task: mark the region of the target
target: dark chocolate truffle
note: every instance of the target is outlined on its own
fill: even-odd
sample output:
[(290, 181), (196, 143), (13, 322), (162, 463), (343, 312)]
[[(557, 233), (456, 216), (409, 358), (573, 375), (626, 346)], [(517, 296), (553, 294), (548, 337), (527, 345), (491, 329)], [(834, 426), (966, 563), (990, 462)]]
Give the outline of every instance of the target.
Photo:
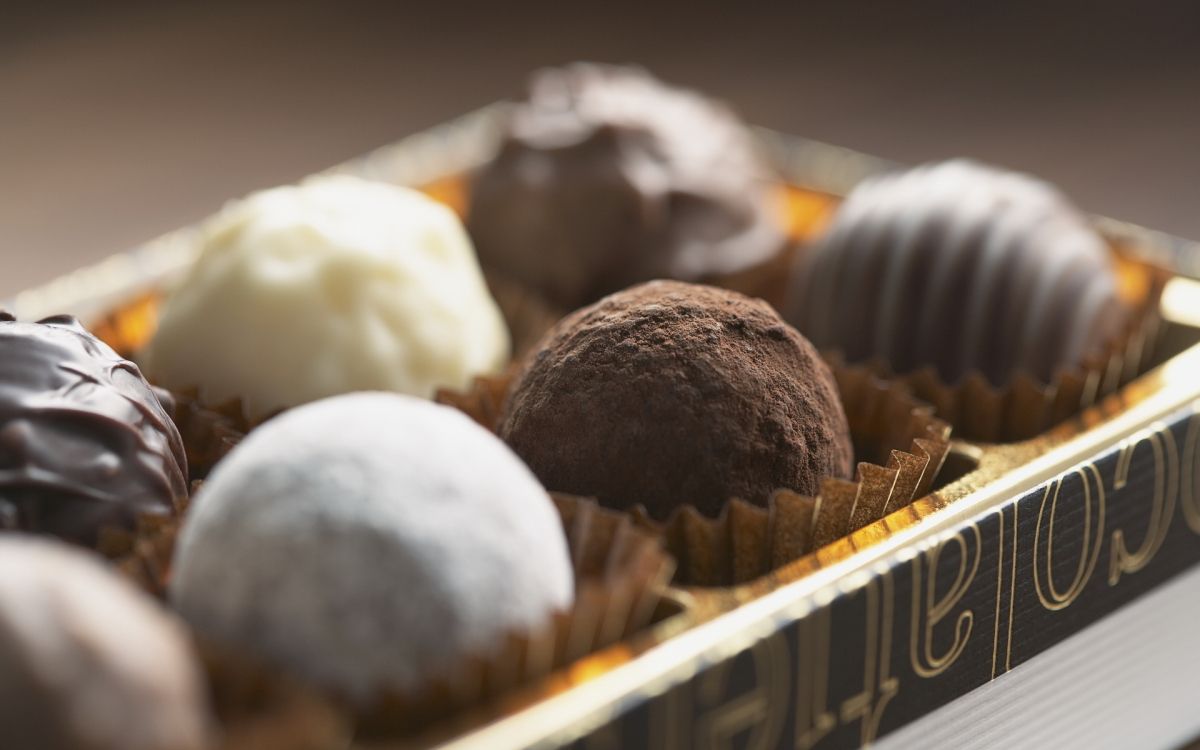
[(501, 441), (460, 412), (411, 397), (381, 393), (357, 393), (330, 398), (293, 409), (258, 428), (220, 464), (198, 492), (176, 547), (170, 594), (178, 609), (200, 634), (254, 654), (360, 703), (368, 704), (389, 691), (417, 691), (434, 680), (452, 678), (470, 657), (491, 654), (510, 632), (540, 628), (574, 600), (573, 571), (561, 520), (544, 488)]
[(155, 602), (106, 567), (99, 559), (61, 543), (11, 533), (0, 538), (0, 747), (27, 750), (198, 750), (209, 747), (209, 722), (201, 671), (185, 628)]
[(678, 506), (692, 505), (711, 517), (734, 497), (762, 505), (777, 487), (815, 495), (823, 477), (847, 477), (851, 472), (852, 450), (847, 422), (832, 375), (813, 347), (764, 302), (718, 288), (656, 280), (613, 295), (564, 319), (549, 333), (512, 387), (499, 432), (549, 489), (596, 497), (604, 505), (621, 510), (640, 504), (660, 520)]
[(727, 108), (695, 93), (666, 86), (640, 69), (590, 64), (577, 64), (534, 74), (528, 100), (515, 107), (499, 153), (474, 179), (467, 224), (483, 263), (539, 290), (560, 305), (573, 308), (637, 282), (661, 277), (697, 281), (750, 268), (775, 256), (784, 245), (777, 184), (743, 124)]
[(901, 374), (931, 365), (945, 381), (953, 383), (974, 370), (1001, 387), (1020, 371), (1048, 384), (1063, 367), (1078, 366), (1116, 335), (1127, 313), (1119, 297), (1116, 272), (1104, 241), (1058, 191), (1036, 178), (957, 160), (872, 178), (856, 188), (839, 209), (827, 234), (799, 258), (784, 315), (821, 349), (839, 350), (850, 362), (879, 359)]
[(19, 323), (10, 315), (0, 312), (0, 528), (47, 533), (81, 544), (94, 544), (102, 527), (132, 527), (140, 514), (172, 515), (187, 495), (186, 458), (180, 435), (167, 411), (169, 396), (150, 387), (135, 364), (123, 359), (68, 316), (49, 318), (37, 323)]

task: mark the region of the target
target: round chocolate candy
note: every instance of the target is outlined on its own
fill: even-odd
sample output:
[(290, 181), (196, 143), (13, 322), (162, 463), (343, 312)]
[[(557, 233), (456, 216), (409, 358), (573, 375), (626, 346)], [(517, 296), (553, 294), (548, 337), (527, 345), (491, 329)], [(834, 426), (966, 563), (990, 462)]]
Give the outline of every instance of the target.
[(833, 376), (811, 345), (764, 302), (718, 288), (656, 280), (613, 295), (568, 317), (550, 332), (512, 387), (499, 432), (549, 489), (596, 497), (600, 503), (618, 510), (641, 504), (655, 517), (664, 518), (679, 506), (690, 505), (715, 516), (732, 497), (764, 505), (773, 489), (784, 488), (815, 495), (823, 477), (847, 477), (851, 472), (852, 448), (848, 426)]
[(59, 316), (32, 323), (19, 322), (4, 313), (0, 317), (0, 528), (25, 530), (54, 535), (80, 544), (93, 544), (104, 526), (131, 528), (140, 514), (165, 515), (174, 513), (187, 496), (187, 462), (180, 435), (169, 414), (170, 396), (149, 386), (137, 367), (86, 331), (73, 317)]
[(528, 100), (517, 105), (496, 158), (482, 169), (472, 182), (468, 226), (483, 262), (570, 309), (640, 281), (663, 277), (695, 281), (746, 270), (775, 256), (785, 245), (777, 183), (744, 125), (728, 109), (693, 92), (666, 86), (640, 69), (590, 64), (540, 71), (532, 79)]

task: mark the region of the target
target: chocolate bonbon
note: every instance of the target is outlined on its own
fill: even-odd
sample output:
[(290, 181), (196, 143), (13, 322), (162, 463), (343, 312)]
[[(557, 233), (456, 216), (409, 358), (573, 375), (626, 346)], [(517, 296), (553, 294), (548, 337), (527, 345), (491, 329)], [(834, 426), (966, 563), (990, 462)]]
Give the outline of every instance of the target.
[(187, 496), (187, 464), (181, 438), (169, 415), (170, 397), (148, 385), (135, 364), (122, 358), (68, 316), (49, 318), (36, 323), (19, 322), (10, 315), (0, 315), (0, 527), (50, 534), (81, 544), (93, 544), (104, 527), (132, 528), (139, 515), (172, 515)]
[(1127, 312), (1118, 295), (1118, 277), (1104, 241), (1056, 189), (1039, 180), (960, 159), (873, 178), (856, 187), (840, 208), (825, 236), (799, 257), (784, 315), (820, 348), (840, 351), (849, 361), (879, 359), (900, 374), (930, 366), (948, 383), (976, 371), (1000, 387), (1021, 371), (1047, 384), (1064, 368), (1079, 366), (1118, 334)]
[(696, 93), (667, 86), (640, 69), (594, 64), (578, 64), (537, 72), (531, 81), (529, 98), (515, 107), (497, 156), (474, 177), (467, 224), (483, 261), (564, 307), (573, 308), (637, 282), (663, 277), (694, 281), (743, 271), (773, 258), (785, 245), (778, 185), (745, 126), (725, 107)]
[(513, 386), (499, 432), (549, 489), (596, 497), (601, 503), (621, 510), (640, 503), (656, 518), (665, 518), (677, 507), (691, 505), (714, 517), (732, 497), (763, 505), (772, 491), (781, 488), (816, 495), (823, 477), (849, 477), (853, 458), (848, 426), (832, 375), (813, 347), (764, 302), (718, 288), (658, 280), (612, 295), (569, 316), (551, 331)]

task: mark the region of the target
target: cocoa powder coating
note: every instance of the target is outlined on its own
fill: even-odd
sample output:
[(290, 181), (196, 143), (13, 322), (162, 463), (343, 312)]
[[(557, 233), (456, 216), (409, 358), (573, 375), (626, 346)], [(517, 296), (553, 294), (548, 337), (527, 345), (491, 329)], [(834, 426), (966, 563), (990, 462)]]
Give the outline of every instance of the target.
[(712, 517), (733, 497), (762, 505), (777, 487), (815, 495), (823, 477), (848, 477), (854, 459), (848, 426), (832, 374), (811, 344), (764, 302), (722, 289), (670, 281), (653, 281), (616, 293), (565, 318), (549, 333), (513, 385), (500, 426), (501, 435), (549, 489), (596, 497), (602, 504), (619, 510), (642, 504), (655, 518), (665, 518), (678, 506), (690, 504)]

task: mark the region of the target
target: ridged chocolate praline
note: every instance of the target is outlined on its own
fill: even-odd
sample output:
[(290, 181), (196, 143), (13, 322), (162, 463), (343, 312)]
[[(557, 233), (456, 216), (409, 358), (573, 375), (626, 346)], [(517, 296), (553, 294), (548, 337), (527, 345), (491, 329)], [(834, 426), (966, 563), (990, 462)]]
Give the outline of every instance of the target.
[(187, 462), (180, 435), (163, 402), (170, 397), (150, 386), (137, 368), (83, 328), (73, 317), (59, 316), (33, 323), (17, 322), (13, 316), (0, 311), (0, 529), (19, 529), (52, 535), (81, 544), (94, 544), (102, 527), (132, 527), (140, 514), (172, 515), (187, 496)]
[(982, 373), (993, 385), (1004, 386), (1019, 372), (1048, 384), (1061, 369), (1079, 365), (1111, 340), (1128, 313), (1118, 294), (1118, 278), (1106, 244), (1081, 214), (1053, 187), (1034, 178), (961, 159), (876, 177), (859, 185), (842, 204), (825, 236), (799, 258), (785, 308), (786, 318), (822, 350), (839, 350), (850, 362), (879, 359), (901, 374), (930, 366), (947, 382), (954, 383), (972, 371)]
[(665, 520), (677, 507), (690, 506), (715, 517), (733, 497), (764, 506), (773, 491), (780, 488), (816, 495), (823, 477), (849, 477), (854, 456), (848, 426), (833, 375), (813, 347), (765, 302), (714, 287), (656, 280), (612, 295), (562, 320), (547, 336), (512, 387), (499, 433), (549, 489), (595, 497), (601, 504), (620, 510), (643, 504), (652, 516)]
[(775, 256), (784, 246), (777, 178), (761, 157), (747, 129), (729, 109), (694, 92), (667, 86), (638, 68), (581, 63), (535, 73), (527, 100), (515, 106), (497, 156), (478, 173), (472, 183), (468, 227), (483, 263), (572, 309), (637, 282), (661, 277), (695, 281), (746, 270)]

